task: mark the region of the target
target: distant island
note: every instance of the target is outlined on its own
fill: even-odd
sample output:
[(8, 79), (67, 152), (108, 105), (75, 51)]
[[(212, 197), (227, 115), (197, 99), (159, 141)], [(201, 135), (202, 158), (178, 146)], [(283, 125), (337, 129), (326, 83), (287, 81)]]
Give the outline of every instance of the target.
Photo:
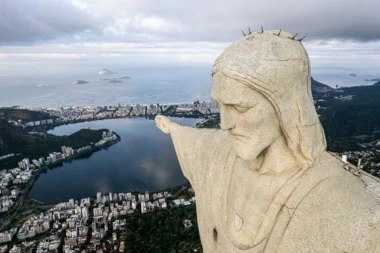
[(365, 81), (370, 82), (379, 82), (380, 80), (380, 78), (374, 78), (372, 79), (365, 79)]
[(105, 78), (106, 79), (99, 79), (102, 81), (108, 81), (110, 83), (121, 83), (125, 82), (122, 80), (127, 80), (132, 78), (128, 76), (126, 76), (122, 77), (109, 79)]
[(107, 82), (112, 83), (123, 83), (123, 81), (121, 80), (116, 79), (112, 79)]
[(131, 77), (129, 76), (125, 76), (124, 77), (116, 78), (113, 79), (131, 79)]
[(102, 69), (97, 73), (100, 75), (104, 75), (115, 74), (115, 72), (113, 72), (107, 69)]
[(84, 84), (89, 83), (87, 81), (83, 80), (78, 80), (73, 83), (74, 84)]

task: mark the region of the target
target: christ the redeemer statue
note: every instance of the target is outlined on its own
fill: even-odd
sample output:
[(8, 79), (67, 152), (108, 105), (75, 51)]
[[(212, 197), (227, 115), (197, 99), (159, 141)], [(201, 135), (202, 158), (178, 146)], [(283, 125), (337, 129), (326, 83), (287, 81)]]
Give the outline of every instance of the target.
[(361, 173), (354, 174), (344, 168), (344, 163), (326, 151), (326, 143), (324, 133), (315, 109), (311, 93), (310, 60), (302, 44), (288, 33), (279, 31), (267, 31), (246, 35), (228, 47), (215, 62), (212, 73), (213, 78), (212, 95), (219, 105), (221, 118), (221, 129), (199, 129), (181, 126), (160, 115), (156, 117), (157, 126), (164, 132), (170, 134), (183, 172), (195, 190), (197, 201), (197, 213), (199, 229), (204, 252), (243, 252), (380, 252), (380, 200), (378, 196), (380, 185), (377, 180)]

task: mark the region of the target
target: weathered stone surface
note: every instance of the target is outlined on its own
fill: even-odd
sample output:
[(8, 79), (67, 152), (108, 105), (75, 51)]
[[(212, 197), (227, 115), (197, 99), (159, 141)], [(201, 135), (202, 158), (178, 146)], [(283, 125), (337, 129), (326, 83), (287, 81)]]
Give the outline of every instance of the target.
[(184, 174), (190, 181), (196, 193), (198, 222), (204, 252), (380, 252), (380, 200), (378, 196), (380, 185), (377, 180), (363, 174), (356, 176), (343, 168), (344, 163), (327, 152), (324, 133), (315, 110), (311, 94), (309, 58), (302, 44), (286, 32), (267, 31), (246, 36), (229, 46), (216, 61), (213, 68), (213, 83), (212, 96), (218, 102), (221, 112), (221, 130), (211, 129), (198, 129), (181, 126), (160, 115), (156, 119), (157, 125), (163, 132), (171, 134), (177, 155)]

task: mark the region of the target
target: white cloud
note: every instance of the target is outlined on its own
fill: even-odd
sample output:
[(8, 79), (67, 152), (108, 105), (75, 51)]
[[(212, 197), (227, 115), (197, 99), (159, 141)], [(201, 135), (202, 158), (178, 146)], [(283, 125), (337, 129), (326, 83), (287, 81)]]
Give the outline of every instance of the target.
[(87, 54), (79, 53), (64, 53), (66, 54), (60, 53), (1, 53), (0, 56), (3, 60), (18, 60), (22, 59), (37, 60), (60, 60), (64, 59), (65, 60), (69, 59), (73, 60), (78, 59), (83, 59), (87, 58)]
[(173, 26), (167, 22), (162, 18), (155, 16), (150, 16), (152, 17), (143, 18), (140, 23), (141, 28), (147, 29), (159, 32), (161, 31), (166, 32), (170, 31), (174, 26)]

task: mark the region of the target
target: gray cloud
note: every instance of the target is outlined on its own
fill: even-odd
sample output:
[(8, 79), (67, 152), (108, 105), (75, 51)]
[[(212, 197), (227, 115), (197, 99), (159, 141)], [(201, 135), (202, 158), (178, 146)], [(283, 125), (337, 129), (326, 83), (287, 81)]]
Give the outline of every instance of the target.
[(331, 0), (327, 1), (313, 0), (304, 1), (294, 0), (206, 0), (181, 1), (175, 0), (163, 0), (159, 1), (143, 0), (73, 0), (69, 1), (47, 0), (4, 0), (0, 9), (0, 42), (5, 43), (51, 40), (56, 43), (89, 42), (140, 42), (144, 43), (157, 42), (192, 42), (196, 41), (211, 42), (231, 42), (241, 35), (241, 29), (247, 31), (248, 26), (253, 31), (258, 31), (262, 25), (266, 29), (283, 29), (293, 34), (298, 33), (299, 37), (307, 35), (308, 40), (330, 40), (335, 39), (363, 41), (380, 40), (380, 31), (377, 27), (380, 22), (380, 16), (378, 12), (380, 1), (376, 0)]
[(79, 32), (88, 31), (95, 33), (100, 33), (99, 26), (91, 15), (67, 1), (49, 0), (2, 0), (0, 10), (0, 43), (16, 43), (31, 42), (55, 38), (67, 35), (72, 35)]
[[(238, 0), (234, 1), (226, 0), (204, 0), (184, 1), (171, 0), (151, 1), (143, 0), (135, 1), (113, 0), (112, 4), (115, 8), (110, 17), (110, 27), (124, 19), (139, 16), (143, 18), (152, 17), (158, 17), (167, 23), (167, 30), (163, 31), (159, 29), (148, 29), (137, 22), (127, 22), (115, 29), (125, 34), (124, 40), (138, 37), (158, 40), (162, 39), (194, 41), (230, 41), (241, 35), (241, 30), (250, 27), (254, 31), (258, 31), (262, 25), (266, 29), (283, 29), (293, 33), (297, 33), (301, 36), (307, 35), (309, 39), (339, 39), (365, 41), (376, 40), (380, 39), (380, 31), (377, 27), (380, 22), (378, 12), (380, 1), (376, 0), (331, 0), (327, 1), (313, 0), (306, 1), (292, 0)], [(95, 10), (99, 9), (103, 1), (97, 1), (82, 0), (88, 3), (89, 8)], [(110, 14), (103, 11), (104, 16)]]

